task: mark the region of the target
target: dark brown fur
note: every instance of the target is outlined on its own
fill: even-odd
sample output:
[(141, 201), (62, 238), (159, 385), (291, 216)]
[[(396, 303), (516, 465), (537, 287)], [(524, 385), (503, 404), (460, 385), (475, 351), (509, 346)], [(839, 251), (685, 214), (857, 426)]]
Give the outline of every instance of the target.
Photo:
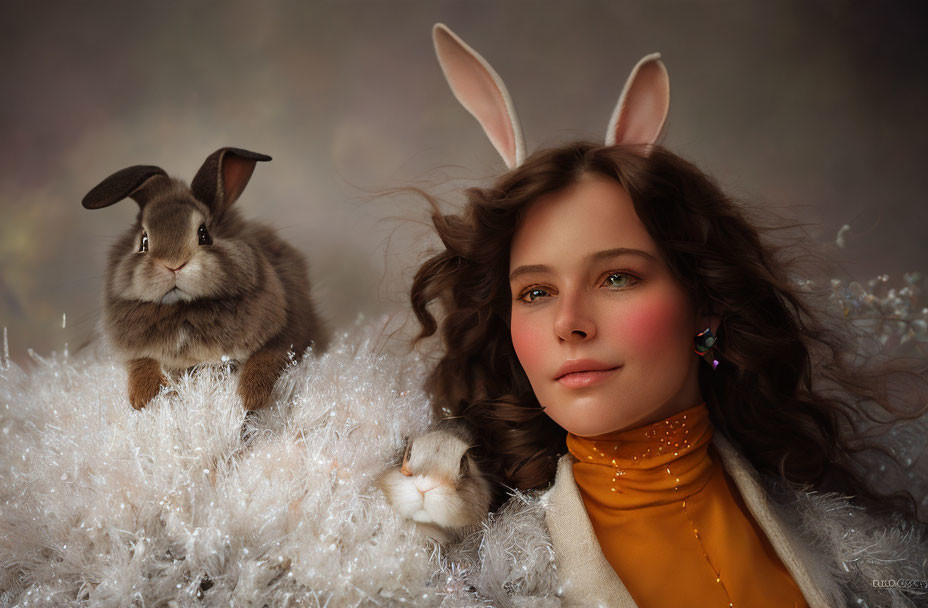
[(167, 382), (156, 360), (149, 358), (131, 360), (127, 363), (130, 404), (136, 409), (140, 409), (158, 394), (162, 386), (166, 386)]
[[(180, 370), (201, 363), (230, 359), (244, 362), (238, 388), (246, 409), (251, 410), (266, 406), (275, 382), (286, 363), (289, 349), (299, 356), (311, 345), (316, 353), (326, 350), (329, 338), (311, 300), (306, 261), (297, 250), (279, 238), (273, 229), (241, 218), (236, 208), (230, 208), (247, 183), (256, 161), (270, 158), (245, 151), (225, 147), (209, 157), (194, 179), (194, 191), (182, 182), (168, 177), (156, 167), (131, 167), (115, 174), (96, 187), (84, 200), (84, 207), (99, 208), (130, 196), (140, 204), (136, 223), (114, 244), (109, 253), (105, 288), (104, 327), (111, 342), (130, 362), (153, 361), (168, 370)], [(130, 363), (130, 393), (133, 406), (140, 407), (158, 392), (152, 386), (154, 374), (152, 364)], [(198, 244), (197, 229), (202, 222), (213, 243)], [(138, 252), (143, 228), (149, 238), (148, 252)], [(114, 193), (114, 183), (135, 189)], [(180, 295), (167, 303), (174, 286)], [(165, 269), (183, 267), (175, 272)]]

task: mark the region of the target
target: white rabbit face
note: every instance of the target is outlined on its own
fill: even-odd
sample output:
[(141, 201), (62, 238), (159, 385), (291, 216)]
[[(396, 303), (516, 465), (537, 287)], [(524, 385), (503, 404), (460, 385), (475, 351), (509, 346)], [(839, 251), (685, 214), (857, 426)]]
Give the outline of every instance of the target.
[(445, 479), (424, 475), (416, 475), (406, 476), (398, 470), (390, 470), (383, 478), (381, 482), (383, 490), (388, 494), (390, 501), (401, 516), (420, 523), (437, 525), (450, 528), (464, 526), (473, 523), (467, 519), (466, 503), (458, 493), (456, 486)]
[(456, 528), (472, 525), (480, 520), (486, 513), (488, 491), (481, 478), (476, 477), (477, 471), (467, 452), (469, 445), (448, 433), (432, 432), (418, 438), (408, 446), (402, 467), (389, 470), (381, 477), (379, 484), (400, 516), (424, 524), (434, 524), (443, 528)]

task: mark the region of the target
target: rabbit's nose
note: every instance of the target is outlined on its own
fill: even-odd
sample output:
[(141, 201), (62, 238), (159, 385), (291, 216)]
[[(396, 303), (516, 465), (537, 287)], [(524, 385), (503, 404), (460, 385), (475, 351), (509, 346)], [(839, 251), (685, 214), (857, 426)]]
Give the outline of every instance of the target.
[(163, 262), (162, 263), (165, 267), (174, 272), (176, 272), (180, 270), (187, 265), (187, 261), (183, 262), (180, 266), (175, 267), (171, 267), (171, 265), (167, 263)]
[(415, 480), (415, 485), (418, 491), (423, 494), (439, 486), (440, 482), (432, 478), (426, 477), (417, 477)]

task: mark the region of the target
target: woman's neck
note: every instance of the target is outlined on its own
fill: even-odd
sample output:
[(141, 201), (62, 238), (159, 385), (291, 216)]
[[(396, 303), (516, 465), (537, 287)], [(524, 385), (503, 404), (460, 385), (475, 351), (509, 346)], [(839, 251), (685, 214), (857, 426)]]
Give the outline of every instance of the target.
[(578, 485), (604, 508), (630, 509), (670, 503), (682, 500), (703, 488), (709, 479), (711, 461), (708, 450), (713, 431), (706, 404), (701, 403), (661, 420), (642, 426), (593, 437), (581, 437), (571, 434), (567, 436), (567, 448), (577, 460), (573, 469)]

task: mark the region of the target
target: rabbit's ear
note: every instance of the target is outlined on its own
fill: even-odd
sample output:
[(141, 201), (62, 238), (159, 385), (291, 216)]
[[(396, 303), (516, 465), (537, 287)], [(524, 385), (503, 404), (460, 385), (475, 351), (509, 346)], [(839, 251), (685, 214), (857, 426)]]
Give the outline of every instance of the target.
[(610, 120), (606, 135), (605, 145), (612, 145), (621, 143), (640, 144), (653, 144), (659, 137), (669, 110), (669, 79), (667, 71), (660, 59), (660, 53), (653, 53), (641, 59), (630, 74)]
[(82, 200), (83, 207), (89, 209), (97, 209), (109, 206), (129, 197), (136, 201), (140, 207), (144, 206), (157, 190), (156, 185), (162, 182), (162, 178), (166, 178), (166, 174), (161, 168), (154, 166), (137, 165), (120, 170), (105, 179), (91, 190)]
[(225, 147), (214, 152), (205, 160), (191, 183), (191, 189), (195, 197), (207, 205), (214, 216), (220, 215), (238, 199), (248, 183), (258, 161), (266, 162), (271, 160), (270, 156), (237, 148)]
[(443, 72), (456, 98), (479, 122), (492, 143), (510, 169), (522, 163), (525, 157), (525, 145), (521, 127), (509, 94), (502, 80), (486, 60), (443, 24), (439, 23), (433, 27), (433, 39), (436, 53)]

